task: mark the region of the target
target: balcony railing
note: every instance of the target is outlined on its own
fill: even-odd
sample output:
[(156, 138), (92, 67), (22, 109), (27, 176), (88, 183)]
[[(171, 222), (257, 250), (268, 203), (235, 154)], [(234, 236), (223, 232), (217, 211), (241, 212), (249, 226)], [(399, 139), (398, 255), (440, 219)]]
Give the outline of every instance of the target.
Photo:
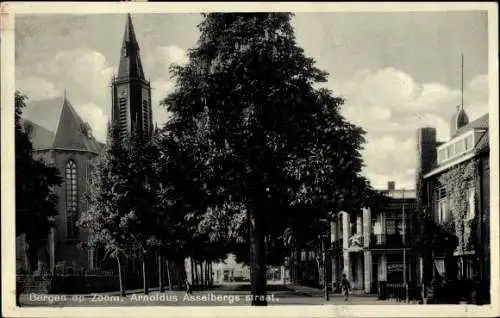
[(364, 239), (362, 235), (358, 234), (355, 234), (349, 238), (348, 243), (348, 248), (353, 249), (358, 249), (363, 248), (364, 244)]
[[(372, 234), (370, 238), (370, 247), (402, 247), (404, 246), (403, 239), (403, 235), (401, 234), (391, 234), (393, 235), (385, 234)], [(407, 243), (408, 241), (408, 234), (407, 237)]]

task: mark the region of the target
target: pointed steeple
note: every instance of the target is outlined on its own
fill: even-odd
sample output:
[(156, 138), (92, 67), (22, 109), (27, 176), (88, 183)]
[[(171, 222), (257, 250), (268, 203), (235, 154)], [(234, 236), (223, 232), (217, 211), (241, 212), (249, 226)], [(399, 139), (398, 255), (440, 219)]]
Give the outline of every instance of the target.
[(140, 57), (140, 52), (133, 25), (131, 15), (127, 13), (127, 17), (124, 34), (118, 72), (118, 79), (131, 78), (135, 78), (145, 80), (144, 73)]

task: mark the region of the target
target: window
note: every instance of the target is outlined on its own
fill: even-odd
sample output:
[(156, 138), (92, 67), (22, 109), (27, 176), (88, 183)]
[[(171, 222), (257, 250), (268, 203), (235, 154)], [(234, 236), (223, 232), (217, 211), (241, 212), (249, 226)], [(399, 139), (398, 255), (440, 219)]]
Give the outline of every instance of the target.
[(457, 261), (457, 278), (460, 280), (470, 280), (474, 279), (474, 266), (475, 268), (474, 260), (473, 258), (465, 257), (459, 257)]
[(451, 145), (446, 148), (446, 153), (447, 153), (446, 157), (449, 158), (453, 157), (455, 155), (454, 150), (454, 145)]
[(474, 187), (470, 187), (468, 190), (467, 195), (468, 207), (466, 220), (473, 220), (475, 216), (475, 191)]
[(127, 126), (128, 128), (127, 113), (127, 98), (125, 97), (120, 97), (119, 100), (119, 122), (120, 132), (122, 137), (126, 135), (128, 131)]
[(397, 227), (396, 220), (387, 220), (386, 223), (386, 234), (388, 235), (392, 235), (396, 234)]
[(457, 141), (447, 145), (442, 146), (437, 149), (437, 162), (440, 163), (447, 160), (460, 155), (472, 149), (473, 147), (474, 135), (470, 135), (463, 139), (463, 138)]
[(447, 200), (446, 193), (446, 189), (445, 187), (441, 187), (436, 190), (437, 210), (437, 214), (438, 222), (440, 223), (445, 221), (446, 215), (447, 202), (445, 201)]
[(465, 149), (466, 151), (472, 149), (473, 145), (473, 137), (472, 135), (468, 137), (464, 140), (465, 144)]
[(455, 152), (457, 155), (462, 153), (465, 152), (465, 140), (462, 140), (458, 141), (455, 145)]
[(77, 178), (76, 165), (73, 160), (69, 160), (67, 164), (65, 170), (66, 201), (66, 215), (67, 237), (70, 239), (78, 237), (78, 228), (76, 224), (78, 215), (77, 187)]
[(382, 230), (381, 223), (377, 220), (372, 220), (372, 230), (374, 235), (380, 235), (382, 234)]
[(149, 128), (150, 130), (149, 123), (149, 104), (147, 99), (145, 99), (144, 98), (142, 107), (143, 115), (143, 131), (146, 133), (144, 134), (149, 134)]
[(446, 156), (446, 154), (445, 149), (440, 149), (438, 152), (438, 162), (439, 162), (443, 161), (447, 159)]

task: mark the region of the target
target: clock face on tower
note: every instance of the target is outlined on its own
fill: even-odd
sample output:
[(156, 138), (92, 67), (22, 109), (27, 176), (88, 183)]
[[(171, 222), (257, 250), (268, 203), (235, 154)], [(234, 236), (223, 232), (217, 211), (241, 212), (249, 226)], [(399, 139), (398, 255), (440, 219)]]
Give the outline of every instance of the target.
[(128, 92), (127, 88), (124, 87), (120, 89), (119, 92), (119, 97), (123, 98), (128, 96)]

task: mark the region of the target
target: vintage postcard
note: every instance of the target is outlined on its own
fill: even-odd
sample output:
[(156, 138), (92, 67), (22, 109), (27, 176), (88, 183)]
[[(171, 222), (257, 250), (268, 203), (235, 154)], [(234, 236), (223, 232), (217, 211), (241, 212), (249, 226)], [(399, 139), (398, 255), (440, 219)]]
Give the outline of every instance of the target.
[(22, 3), (6, 2), (1, 4), (2, 254), (2, 314), (7, 317), (266, 316), (494, 317), (499, 315), (498, 54), (498, 12), (496, 3), (179, 3)]

